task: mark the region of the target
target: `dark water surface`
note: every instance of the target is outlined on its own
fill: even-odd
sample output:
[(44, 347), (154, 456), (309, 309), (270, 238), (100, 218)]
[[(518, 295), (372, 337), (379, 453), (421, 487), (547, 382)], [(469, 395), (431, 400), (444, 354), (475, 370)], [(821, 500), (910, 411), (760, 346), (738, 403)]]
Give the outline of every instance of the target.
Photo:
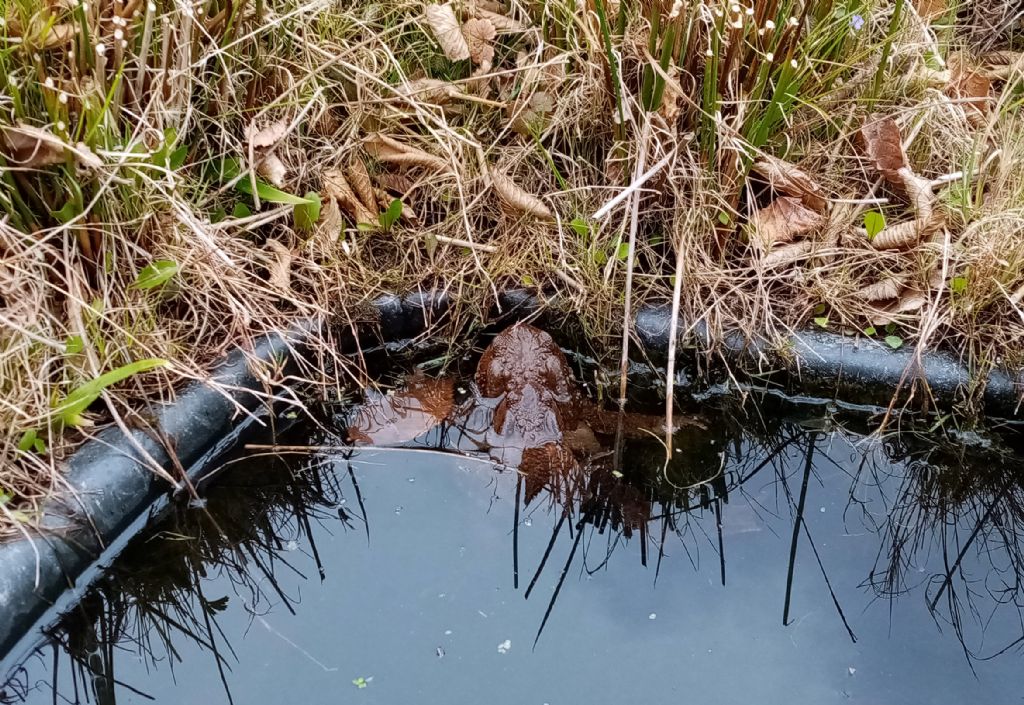
[[(474, 458), (423, 450), (246, 452), (227, 466), (201, 506), (180, 507), (132, 545), (78, 609), (53, 630), (53, 643), (39, 648), (2, 691), (11, 702), (310, 703), (841, 703), (1020, 703), (1024, 698), (1021, 573), (1024, 566), (1024, 472), (997, 439), (967, 435), (943, 441), (861, 436), (829, 418), (785, 418), (748, 405), (746, 410), (711, 413), (706, 428), (681, 431), (677, 458), (663, 471), (658, 444), (634, 442), (626, 449), (622, 479), (606, 471), (581, 482), (527, 479)], [(286, 438), (289, 445), (325, 445), (323, 432)]]

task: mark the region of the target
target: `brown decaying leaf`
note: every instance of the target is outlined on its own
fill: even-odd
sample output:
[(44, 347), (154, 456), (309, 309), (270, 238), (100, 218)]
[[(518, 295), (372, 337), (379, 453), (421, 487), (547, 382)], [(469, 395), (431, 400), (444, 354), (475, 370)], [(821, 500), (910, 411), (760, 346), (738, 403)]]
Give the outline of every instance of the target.
[(513, 208), (546, 220), (554, 220), (554, 216), (551, 210), (540, 199), (524, 190), (509, 177), (493, 169), (490, 172), (490, 180), (495, 190), (503, 202)]
[(349, 163), (346, 169), (345, 173), (347, 180), (355, 194), (364, 205), (369, 209), (375, 208), (376, 202), (373, 186), (366, 168), (363, 162), (357, 158), (353, 158)]
[(913, 0), (913, 5), (917, 13), (925, 22), (929, 22), (946, 14), (948, 7), (946, 0)]
[(908, 278), (906, 275), (900, 275), (887, 277), (873, 284), (866, 286), (855, 292), (854, 296), (859, 299), (865, 301), (877, 301), (897, 298), (902, 290)]
[(462, 27), (462, 32), (469, 49), (470, 57), (475, 65), (490, 65), (494, 57), (493, 41), (497, 34), (494, 25), (487, 20), (473, 18), (464, 23)]
[(344, 226), (343, 217), (337, 200), (333, 198), (326, 198), (322, 204), (320, 216), (311, 236), (306, 242), (306, 246), (315, 257), (322, 256), (332, 256), (336, 250), (335, 246)]
[(280, 188), (284, 186), (285, 178), (287, 174), (287, 168), (283, 162), (274, 154), (269, 154), (258, 162), (257, 172), (271, 184), (276, 187)]
[(506, 15), (499, 12), (495, 12), (479, 6), (472, 11), (476, 18), (488, 21), (496, 30), (504, 32), (522, 32), (528, 29), (526, 25), (510, 18)]
[(5, 158), (18, 166), (36, 168), (64, 162), (65, 152), (70, 152), (82, 166), (97, 169), (103, 166), (102, 160), (94, 154), (88, 146), (81, 143), (74, 146), (67, 144), (59, 137), (44, 129), (26, 125), (19, 125), (12, 127), (0, 127), (0, 147)]
[(992, 85), (991, 77), (971, 66), (963, 55), (956, 55), (949, 61), (951, 76), (945, 92), (952, 100), (959, 100), (968, 119), (974, 124), (984, 120), (991, 106), (990, 96)]
[(912, 289), (908, 289), (902, 293), (893, 310), (894, 313), (908, 313), (916, 311), (923, 307), (927, 302), (927, 297), (922, 293)]
[(377, 223), (377, 216), (367, 208), (355, 194), (341, 170), (327, 170), (323, 175), (323, 190), (325, 195), (338, 201), (341, 205), (357, 223)]
[(942, 218), (933, 213), (929, 218), (921, 218), (889, 226), (881, 230), (870, 242), (873, 248), (881, 250), (890, 249), (904, 249), (915, 246), (923, 238), (943, 226)]
[(458, 61), (470, 58), (470, 49), (460, 28), (460, 24), (451, 3), (435, 5), (427, 5), (424, 9), (423, 17), (424, 21), (430, 28), (441, 47), (445, 55), (449, 60)]
[(862, 126), (859, 133), (864, 151), (872, 162), (875, 169), (887, 180), (898, 185), (902, 185), (902, 181), (898, 174), (899, 170), (908, 166), (908, 160), (902, 144), (902, 140), (899, 128), (893, 118), (872, 116)]
[(248, 124), (245, 129), (245, 135), (249, 143), (254, 150), (268, 149), (277, 144), (287, 134), (288, 124), (284, 121), (276, 121), (261, 128), (257, 127), (255, 121)]
[(448, 82), (438, 79), (423, 78), (411, 81), (397, 89), (399, 93), (408, 99), (442, 105), (447, 104), (458, 92), (453, 85)]
[(414, 179), (404, 174), (386, 173), (374, 175), (374, 179), (378, 186), (389, 191), (404, 197), (412, 190), (416, 183)]
[(270, 251), (272, 258), (268, 268), (268, 284), (276, 291), (286, 293), (290, 291), (290, 276), (293, 258), (293, 253), (279, 241), (273, 238), (266, 241), (266, 249)]
[(373, 399), (356, 410), (348, 428), (349, 440), (376, 445), (388, 445), (410, 441), (428, 431), (448, 417), (454, 406), (453, 380), (449, 378), (428, 378), (420, 374), (412, 378), (404, 388), (392, 394)]
[(898, 171), (899, 180), (916, 215), (919, 220), (927, 220), (931, 218), (933, 210), (937, 197), (932, 189), (930, 180), (916, 175), (910, 168), (903, 168)]
[(796, 237), (823, 228), (827, 221), (824, 216), (806, 207), (798, 197), (783, 196), (755, 212), (751, 218), (754, 234), (751, 244), (763, 251), (768, 251), (775, 245), (792, 241)]
[(33, 17), (30, 28), (26, 30), (17, 18), (9, 17), (6, 24), (6, 32), (8, 36), (24, 38), (31, 42), (33, 46), (47, 50), (63, 46), (69, 43), (74, 39), (77, 29), (77, 25), (71, 22), (50, 24), (54, 17), (47, 13), (38, 13)]
[(763, 268), (770, 268), (792, 263), (803, 258), (813, 252), (814, 242), (805, 240), (777, 248), (763, 258), (760, 262)]
[(374, 133), (363, 139), (363, 146), (367, 153), (382, 162), (404, 165), (423, 166), (439, 170), (448, 170), (448, 164), (442, 159), (417, 148), (402, 143), (389, 136), (378, 133)]
[(787, 195), (800, 198), (807, 207), (820, 212), (824, 211), (827, 205), (821, 186), (803, 171), (787, 161), (771, 156), (766, 156), (752, 165), (753, 170), (769, 182), (772, 187)]

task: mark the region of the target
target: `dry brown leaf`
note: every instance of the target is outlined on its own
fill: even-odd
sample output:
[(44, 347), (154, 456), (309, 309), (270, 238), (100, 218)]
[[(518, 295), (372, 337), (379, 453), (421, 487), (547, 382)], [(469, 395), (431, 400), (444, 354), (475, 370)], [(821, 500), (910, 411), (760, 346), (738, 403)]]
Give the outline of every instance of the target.
[(899, 128), (893, 118), (872, 116), (864, 123), (859, 132), (863, 148), (876, 170), (887, 180), (898, 185), (902, 185), (902, 181), (898, 174), (899, 170), (908, 166), (908, 160), (902, 144), (902, 139)]
[(920, 220), (927, 220), (931, 218), (934, 205), (937, 198), (932, 188), (930, 180), (916, 175), (908, 167), (898, 170), (899, 179), (908, 198), (915, 211), (916, 217)]
[(824, 228), (827, 220), (824, 216), (806, 207), (798, 197), (783, 196), (755, 212), (751, 219), (753, 230), (752, 245), (763, 251), (767, 251), (777, 244), (790, 242), (798, 236)]
[(285, 121), (277, 121), (260, 128), (257, 127), (255, 122), (251, 122), (245, 129), (245, 135), (249, 143), (254, 150), (261, 150), (270, 148), (277, 144), (287, 133), (288, 125)]
[(329, 198), (334, 199), (346, 210), (356, 223), (377, 223), (377, 215), (369, 210), (356, 195), (341, 170), (334, 169), (323, 173), (323, 191)]
[(333, 250), (333, 246), (336, 242), (344, 227), (343, 217), (337, 200), (333, 198), (327, 198), (323, 203), (320, 216), (312, 235), (307, 244), (310, 249), (321, 254), (327, 254)]
[(946, 14), (948, 10), (947, 0), (913, 0), (913, 5), (918, 14), (924, 22), (929, 22)]
[(775, 267), (792, 263), (805, 257), (813, 251), (814, 243), (811, 241), (802, 241), (783, 246), (775, 249), (759, 261), (763, 268), (768, 268)]
[(479, 6), (474, 9), (473, 13), (477, 18), (488, 21), (496, 30), (504, 32), (522, 32), (528, 29), (527, 25), (512, 19), (506, 15), (501, 13), (492, 11)]
[(257, 168), (257, 173), (268, 181), (272, 185), (279, 188), (283, 187), (287, 173), (287, 166), (274, 154), (270, 154), (259, 161)]
[(345, 173), (348, 182), (355, 194), (359, 199), (369, 210), (376, 206), (376, 201), (373, 186), (366, 168), (362, 160), (355, 158), (348, 164)]
[(540, 199), (524, 190), (509, 177), (495, 170), (490, 170), (490, 180), (495, 190), (503, 202), (513, 208), (546, 220), (553, 220), (554, 216), (550, 209)]
[(802, 170), (787, 161), (771, 156), (767, 156), (751, 165), (758, 174), (768, 181), (772, 187), (787, 195), (800, 198), (806, 206), (816, 211), (821, 212), (825, 210), (827, 205), (821, 186)]
[(399, 93), (409, 99), (444, 105), (448, 103), (458, 91), (453, 85), (448, 82), (438, 79), (422, 78), (410, 82), (398, 88)]
[(489, 65), (493, 62), (494, 54), (493, 41), (497, 34), (494, 25), (487, 20), (473, 18), (464, 23), (462, 27), (462, 32), (469, 49), (470, 57), (475, 65)]
[(894, 313), (908, 313), (916, 311), (923, 307), (928, 301), (927, 297), (920, 292), (910, 289), (902, 293), (896, 304), (892, 309)]
[(923, 237), (929, 235), (942, 226), (942, 218), (933, 214), (930, 218), (918, 219), (889, 226), (878, 232), (870, 242), (873, 248), (881, 250), (890, 249), (905, 249), (917, 245)]
[(290, 276), (293, 258), (293, 253), (277, 239), (269, 239), (266, 243), (266, 249), (270, 251), (272, 259), (268, 267), (268, 284), (276, 291), (285, 293), (290, 292)]
[(374, 176), (375, 182), (382, 188), (405, 197), (415, 186), (416, 181), (405, 174), (382, 173)]
[(908, 278), (905, 274), (899, 276), (890, 276), (875, 283), (864, 287), (855, 292), (854, 296), (859, 299), (865, 301), (875, 301), (898, 298)]
[(23, 167), (36, 168), (65, 162), (65, 152), (70, 152), (82, 166), (97, 169), (103, 166), (103, 162), (87, 145), (80, 143), (73, 146), (66, 143), (59, 137), (44, 129), (25, 125), (9, 127), (0, 127), (0, 148), (4, 157), (11, 162)]
[(955, 55), (949, 62), (951, 75), (950, 81), (945, 90), (946, 95), (954, 100), (961, 101), (965, 113), (972, 124), (983, 120), (991, 106), (991, 95), (992, 81), (991, 77), (971, 66), (963, 55)]
[(52, 23), (55, 18), (51, 14), (43, 12), (37, 14), (32, 18), (30, 26), (27, 30), (16, 17), (8, 17), (6, 25), (7, 36), (23, 38), (35, 48), (47, 50), (63, 46), (69, 43), (74, 39), (78, 26), (74, 23)]
[(470, 49), (460, 28), (460, 24), (451, 3), (436, 5), (427, 5), (424, 9), (423, 17), (424, 21), (430, 28), (441, 47), (445, 55), (449, 60), (458, 61), (470, 58)]
[(378, 133), (374, 133), (363, 139), (363, 146), (367, 153), (382, 162), (397, 164), (425, 166), (438, 170), (448, 170), (448, 164), (442, 159), (417, 148), (402, 143), (389, 136)]

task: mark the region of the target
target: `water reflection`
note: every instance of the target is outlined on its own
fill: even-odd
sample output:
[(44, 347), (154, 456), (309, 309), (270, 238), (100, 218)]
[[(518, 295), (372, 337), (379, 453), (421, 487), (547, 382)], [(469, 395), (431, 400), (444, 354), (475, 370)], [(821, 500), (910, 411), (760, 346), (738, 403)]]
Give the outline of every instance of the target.
[[(773, 615), (774, 628), (749, 624), (750, 638), (770, 641), (798, 629), (809, 610), (830, 610), (833, 636), (885, 653), (884, 633), (907, 627), (907, 639), (957, 647), (957, 660), (978, 673), (982, 690), (1017, 672), (1024, 629), (1021, 588), (1024, 482), (1014, 454), (1001, 437), (866, 436), (837, 418), (796, 418), (750, 406), (712, 411), (705, 428), (685, 427), (675, 438), (676, 455), (666, 466), (661, 444), (636, 438), (626, 447), (624, 468), (600, 462), (533, 474), (496, 471), (483, 462), (422, 450), (396, 450), (381, 455), (337, 450), (334, 438), (297, 436), (281, 439), (286, 452), (250, 451), (231, 461), (201, 506), (176, 506), (161, 524), (134, 543), (74, 611), (48, 633), (50, 641), (15, 670), (0, 694), (0, 702), (113, 702), (143, 699), (182, 700), (201, 659), (225, 702), (277, 702), (271, 697), (238, 696), (257, 669), (274, 668), (280, 650), (347, 685), (351, 675), (283, 627), (281, 610), (308, 618), (328, 577), (381, 589), (371, 576), (353, 576), (338, 555), (354, 543), (384, 552), (396, 517), (404, 511), (381, 478), (390, 469), (418, 466), (415, 491), (431, 482), (477, 482), (462, 506), (436, 506), (401, 534), (421, 552), (438, 551), (439, 571), (454, 573), (431, 533), (434, 523), (465, 512), (464, 530), (483, 533), (484, 521), (504, 527), (487, 544), (499, 573), (474, 582), (510, 580), (511, 588), (541, 608), (530, 613), (534, 652), (542, 661), (548, 639), (559, 650), (568, 630), (587, 631), (587, 625), (556, 623), (552, 615), (578, 607), (563, 600), (567, 584), (577, 585), (573, 602), (598, 599), (587, 583), (610, 571), (633, 587), (655, 584), (658, 591), (695, 590), (691, 583), (680, 584), (680, 564), (721, 589), (767, 568), (780, 576), (779, 590), (734, 595)], [(267, 661), (252, 663), (240, 652), (238, 638), (271, 640)], [(747, 540), (782, 545), (784, 561), (751, 554)], [(928, 632), (902, 616), (923, 603), (938, 628)], [(706, 610), (714, 593), (705, 591), (684, 609)], [(365, 632), (333, 636), (346, 642), (374, 641)], [(383, 616), (379, 629), (401, 629)], [(852, 541), (864, 549), (843, 554)], [(382, 581), (417, 577), (380, 575)]]

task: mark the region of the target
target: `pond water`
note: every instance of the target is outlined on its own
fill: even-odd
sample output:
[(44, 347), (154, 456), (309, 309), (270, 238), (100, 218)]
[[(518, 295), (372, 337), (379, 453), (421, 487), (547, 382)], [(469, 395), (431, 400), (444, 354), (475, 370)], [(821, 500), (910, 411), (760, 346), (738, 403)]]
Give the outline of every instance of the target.
[(707, 408), (703, 426), (686, 426), (676, 435), (674, 460), (665, 467), (659, 442), (635, 438), (624, 447), (622, 468), (569, 478), (529, 478), (476, 456), (430, 451), (430, 432), (397, 449), (344, 448), (332, 428), (290, 430), (276, 450), (248, 448), (229, 460), (199, 502), (172, 507), (162, 522), (135, 540), (83, 601), (2, 687), (3, 702), (315, 703), (550, 703), (712, 702), (1019, 703), (1022, 699), (1024, 476), (1004, 437), (965, 434), (939, 439), (903, 435), (864, 436), (841, 416), (756, 405), (750, 400)]

